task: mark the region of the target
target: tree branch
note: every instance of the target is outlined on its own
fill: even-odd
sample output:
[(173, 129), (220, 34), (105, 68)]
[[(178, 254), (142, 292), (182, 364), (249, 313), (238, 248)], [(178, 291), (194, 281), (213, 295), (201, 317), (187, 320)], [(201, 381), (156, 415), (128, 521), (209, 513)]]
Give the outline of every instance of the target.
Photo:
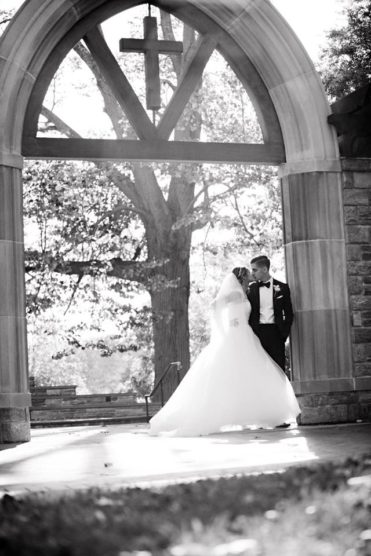
[[(163, 266), (164, 262), (146, 261), (127, 261), (117, 257), (105, 261), (103, 260), (94, 259), (83, 261), (72, 260), (68, 261), (61, 261), (49, 256), (48, 263), (51, 272), (66, 275), (77, 275), (81, 280), (83, 276), (95, 276), (105, 270), (107, 276), (128, 280), (145, 284), (150, 276), (158, 267)], [(35, 253), (25, 252), (26, 257), (25, 272), (37, 272), (43, 269), (43, 263), (32, 256)]]
[(117, 101), (103, 77), (98, 66), (90, 52), (80, 41), (80, 42), (75, 45), (74, 49), (76, 52), (92, 72), (96, 80), (98, 88), (102, 94), (104, 105), (104, 109), (110, 119), (117, 138), (120, 139), (124, 138), (123, 131), (123, 127), (120, 121), (123, 117), (123, 112)]
[[(165, 40), (176, 41), (172, 26), (171, 17), (169, 13), (162, 10), (160, 10), (161, 22), (161, 26), (163, 34)], [(179, 79), (181, 72), (181, 55), (173, 54), (169, 56), (171, 58), (174, 71), (178, 79)]]
[(64, 135), (68, 137), (77, 138), (81, 138), (81, 135), (79, 134), (73, 129), (54, 113), (50, 110), (44, 106), (42, 106), (41, 113), (48, 121), (54, 125), (56, 129)]
[(10, 22), (12, 18), (11, 17), (7, 17), (9, 18), (6, 18), (0, 21), (0, 26), (2, 25)]
[(70, 300), (68, 305), (64, 313), (64, 315), (66, 315), (71, 306), (72, 303), (78, 288), (80, 284), (83, 277), (83, 275), (79, 275), (77, 280), (74, 286)]
[(234, 200), (234, 207), (239, 217), (242, 226), (245, 232), (252, 241), (259, 247), (262, 245), (258, 242), (256, 240), (253, 233), (248, 229), (246, 225), (243, 217), (239, 207), (238, 200), (234, 189), (232, 192)]

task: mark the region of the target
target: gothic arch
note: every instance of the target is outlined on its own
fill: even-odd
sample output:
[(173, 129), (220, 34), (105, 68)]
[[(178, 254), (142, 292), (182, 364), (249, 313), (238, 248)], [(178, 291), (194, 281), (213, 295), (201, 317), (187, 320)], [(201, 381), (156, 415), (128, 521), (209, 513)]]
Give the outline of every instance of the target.
[[(234, 55), (230, 44), (228, 58), (241, 68), (239, 48), (245, 57), (242, 63), (251, 67), (242, 71), (249, 79), (246, 84), (257, 107), (261, 111), (272, 101), (281, 128), (288, 164), (316, 162), (318, 169), (338, 168), (338, 150), (335, 134), (327, 124), (326, 117), (330, 111), (320, 80), (307, 53), (289, 26), (268, 0), (250, 0), (243, 2), (236, 0), (218, 0), (212, 3), (180, 0), (159, 0), (156, 4), (184, 20), (202, 32), (223, 29), (228, 37), (239, 46)], [(141, 0), (83, 2), (79, 0), (49, 1), (47, 7), (36, 0), (31, 0), (22, 6), (4, 35), (1, 45), (1, 65), (0, 84), (2, 88), (2, 104), (0, 110), (0, 121), (3, 131), (0, 146), (2, 156), (14, 157), (20, 156), (24, 121), (32, 90), (35, 84), (42, 90), (69, 49), (90, 29), (100, 22), (122, 10), (143, 3)], [(264, 113), (261, 118), (263, 130), (271, 123), (264, 123)], [(41, 102), (33, 94), (32, 103)], [(43, 71), (43, 83), (38, 79)], [(229, 49), (226, 40), (225, 49)]]
[[(258, 111), (265, 141), (281, 143), (285, 149), (280, 161), (283, 195), (285, 242), (288, 276), (293, 292), (297, 316), (293, 331), (295, 385), (297, 393), (324, 392), (331, 390), (348, 390), (353, 388), (348, 297), (345, 270), (345, 247), (339, 155), (335, 133), (326, 122), (330, 110), (320, 80), (305, 50), (286, 22), (268, 0), (157, 0), (155, 4), (179, 17), (201, 32), (222, 32), (221, 47), (249, 91)], [(19, 10), (0, 42), (0, 185), (0, 281), (3, 291), (0, 301), (0, 414), (5, 416), (0, 433), (5, 441), (28, 440), (29, 434), (26, 338), (24, 291), (21, 169), (23, 157), (22, 142), (35, 129), (35, 121), (43, 94), (56, 68), (69, 49), (95, 25), (122, 10), (143, 3), (139, 0), (28, 0)], [(334, 274), (339, 278), (335, 288), (330, 284)]]

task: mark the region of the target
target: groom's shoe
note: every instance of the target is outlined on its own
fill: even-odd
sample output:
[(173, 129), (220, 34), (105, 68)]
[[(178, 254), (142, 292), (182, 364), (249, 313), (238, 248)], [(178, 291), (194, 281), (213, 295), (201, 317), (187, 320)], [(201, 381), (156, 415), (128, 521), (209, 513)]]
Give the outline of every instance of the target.
[(290, 427), (290, 423), (285, 423), (287, 422), (283, 423), (280, 425), (276, 426), (276, 428), (286, 428)]

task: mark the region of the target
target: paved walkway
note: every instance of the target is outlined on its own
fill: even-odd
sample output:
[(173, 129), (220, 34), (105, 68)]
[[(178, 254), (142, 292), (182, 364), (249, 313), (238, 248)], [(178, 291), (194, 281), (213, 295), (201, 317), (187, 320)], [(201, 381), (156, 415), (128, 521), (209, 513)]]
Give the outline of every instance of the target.
[(371, 424), (359, 424), (301, 427), (286, 429), (237, 431), (195, 438), (177, 438), (149, 437), (147, 425), (141, 424), (39, 429), (32, 430), (32, 439), (30, 443), (0, 446), (0, 494), (5, 491), (15, 493), (29, 491), (77, 489), (95, 486), (107, 486), (113, 488), (130, 485), (145, 486), (205, 478), (281, 470), (291, 466), (328, 460), (339, 461), (349, 457), (371, 452)]

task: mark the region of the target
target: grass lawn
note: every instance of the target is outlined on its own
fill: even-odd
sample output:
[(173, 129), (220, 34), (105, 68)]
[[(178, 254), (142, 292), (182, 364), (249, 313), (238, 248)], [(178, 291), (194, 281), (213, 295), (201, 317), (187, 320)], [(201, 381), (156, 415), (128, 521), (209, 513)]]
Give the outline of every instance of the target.
[(57, 496), (50, 493), (35, 494), (15, 498), (7, 494), (2, 497), (0, 511), (0, 556), (151, 556), (243, 556), (346, 556), (371, 555), (371, 454), (336, 464), (331, 463), (291, 468), (285, 472), (215, 480), (207, 480), (152, 489), (93, 489)]

